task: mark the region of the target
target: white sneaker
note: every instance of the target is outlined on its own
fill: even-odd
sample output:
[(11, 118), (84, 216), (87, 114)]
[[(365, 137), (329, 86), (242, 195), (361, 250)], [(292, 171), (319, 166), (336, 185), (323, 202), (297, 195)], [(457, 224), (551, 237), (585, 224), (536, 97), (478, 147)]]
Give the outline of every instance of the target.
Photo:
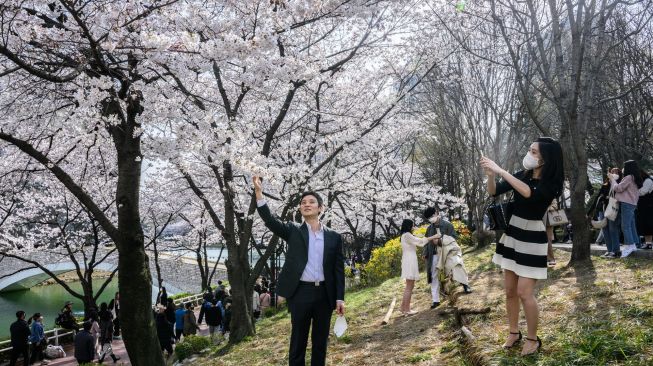
[(629, 255), (637, 250), (636, 246), (634, 245), (629, 245), (623, 250), (621, 258), (625, 258), (629, 256)]
[(603, 257), (607, 257), (606, 258), (614, 255), (614, 253), (608, 251), (604, 253), (605, 254), (601, 256)]

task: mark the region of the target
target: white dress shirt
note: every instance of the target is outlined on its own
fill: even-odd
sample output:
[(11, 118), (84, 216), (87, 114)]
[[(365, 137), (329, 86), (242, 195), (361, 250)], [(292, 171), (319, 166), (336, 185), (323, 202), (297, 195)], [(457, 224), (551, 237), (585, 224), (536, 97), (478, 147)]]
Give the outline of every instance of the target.
[(324, 281), (323, 261), (324, 255), (324, 232), (321, 222), (317, 232), (313, 232), (312, 228), (308, 224), (307, 226), (309, 235), (308, 246), (308, 261), (300, 279), (301, 281), (312, 282), (319, 282)]
[[(320, 282), (325, 280), (323, 264), (324, 252), (324, 229), (322, 223), (320, 223), (320, 229), (315, 233), (307, 223), (307, 226), (309, 239), (308, 248), (308, 260), (301, 277), (300, 278), (301, 281), (314, 282), (320, 281)], [(257, 200), (257, 207), (260, 207), (268, 203), (264, 199), (262, 200)], [(337, 299), (337, 303), (344, 303), (343, 299)]]

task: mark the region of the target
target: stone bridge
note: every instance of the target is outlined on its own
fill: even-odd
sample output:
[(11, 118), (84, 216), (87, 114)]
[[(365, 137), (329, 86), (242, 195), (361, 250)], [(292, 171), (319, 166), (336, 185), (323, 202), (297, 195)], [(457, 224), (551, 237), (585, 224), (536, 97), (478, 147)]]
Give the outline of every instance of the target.
[[(182, 292), (197, 293), (201, 291), (201, 280), (200, 271), (195, 260), (170, 253), (159, 253), (159, 261), (163, 285), (171, 295)], [(0, 255), (0, 293), (5, 292), (28, 289), (49, 279), (49, 275), (39, 268), (21, 260)], [(25, 258), (38, 263), (53, 273), (58, 274), (74, 271), (78, 268), (69, 255), (62, 249), (37, 250), (25, 256)], [(118, 262), (118, 255), (117, 250), (109, 254), (111, 249), (101, 249), (96, 253), (96, 258), (103, 258), (107, 256), (103, 261), (95, 266), (95, 271), (111, 272), (117, 268)], [(157, 295), (159, 285), (157, 280), (154, 259), (154, 253), (149, 252), (150, 268), (153, 278), (153, 298)], [(220, 279), (226, 279), (226, 269), (223, 265), (219, 265), (213, 278), (213, 283)], [(75, 255), (75, 259), (83, 269), (85, 261), (83, 253), (79, 252)], [(85, 250), (87, 259), (91, 256), (91, 247)], [(213, 263), (208, 263), (212, 267)]]

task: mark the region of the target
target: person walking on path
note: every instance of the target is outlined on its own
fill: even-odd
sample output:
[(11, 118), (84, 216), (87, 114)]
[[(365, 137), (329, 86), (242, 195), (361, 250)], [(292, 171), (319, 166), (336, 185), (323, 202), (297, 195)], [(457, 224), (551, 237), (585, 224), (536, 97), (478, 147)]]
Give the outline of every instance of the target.
[(175, 340), (175, 336), (176, 314), (176, 309), (173, 298), (169, 298), (168, 303), (166, 307), (165, 312), (166, 319), (169, 324), (171, 337), (172, 338), (172, 342), (173, 344)]
[(91, 328), (90, 332), (92, 335), (94, 339), (94, 350), (96, 355), (100, 354), (97, 352), (99, 337), (100, 339), (100, 332), (101, 332), (99, 324), (99, 316), (97, 311), (95, 310), (91, 310), (88, 317), (88, 320), (91, 324)]
[[(342, 316), (345, 312), (345, 288), (343, 242), (340, 234), (323, 225), (319, 220), (324, 208), (323, 201), (320, 195), (315, 192), (305, 192), (301, 195), (299, 211), (305, 222), (300, 225), (293, 222), (283, 222), (273, 216), (264, 198), (261, 177), (255, 176), (253, 181), (258, 212), (266, 227), (287, 243), (286, 259), (279, 275), (276, 292), (287, 300), (291, 316), (291, 332), (289, 352), (289, 366), (304, 366), (309, 332), (312, 325), (312, 345), (311, 366), (320, 366), (325, 364), (330, 322), (333, 311)], [(226, 313), (231, 311), (227, 304)]]
[(402, 249), (401, 272), (401, 277), (405, 282), (405, 286), (401, 304), (400, 310), (403, 315), (412, 315), (417, 313), (410, 309), (411, 298), (415, 282), (420, 279), (416, 250), (416, 246), (424, 247), (429, 241), (441, 238), (441, 234), (437, 234), (423, 238), (417, 237), (411, 233), (415, 228), (414, 222), (409, 219), (404, 219), (400, 231), (400, 240)]
[(213, 340), (214, 335), (216, 331), (221, 326), (223, 318), (221, 307), (221, 303), (214, 298), (213, 302), (207, 302), (203, 303), (205, 320), (209, 328), (210, 339)]
[[(558, 142), (548, 137), (541, 137), (532, 143), (523, 161), (524, 170), (512, 175), (487, 157), (481, 157), (480, 164), (487, 176), (487, 190), (490, 195), (496, 196), (513, 190), (512, 215), (507, 229), (497, 244), (493, 262), (501, 266), (504, 271), (504, 283), (506, 295), (506, 310), (509, 327), (509, 335), (503, 348), (511, 348), (523, 337), (519, 329), (519, 321), (520, 299), (526, 316), (527, 335), (521, 351), (522, 356), (536, 353), (541, 347), (542, 343), (537, 335), (539, 311), (534, 291), (537, 279), (547, 279), (547, 235), (542, 218), (554, 198), (559, 196), (563, 190), (564, 176), (562, 148)], [(503, 180), (498, 184), (494, 181), (497, 175)]]
[(47, 346), (47, 339), (44, 332), (43, 319), (40, 313), (35, 313), (30, 319), (27, 324), (31, 324), (30, 329), (31, 335), (30, 333), (29, 341), (31, 344), (31, 354), (29, 363), (30, 365), (36, 362), (41, 361), (41, 365), (47, 365), (49, 362), (45, 360), (44, 350)]
[(189, 301), (185, 306), (186, 309), (183, 318), (183, 333), (184, 337), (191, 335), (195, 335), (199, 327), (197, 323), (196, 317), (194, 313), (194, 309), (191, 303)]
[(624, 162), (623, 177), (620, 182), (617, 182), (617, 176), (613, 174), (609, 176), (616, 198), (619, 203), (619, 211), (621, 218), (621, 228), (624, 238), (624, 244), (625, 248), (622, 252), (622, 258), (628, 257), (632, 253), (637, 250), (637, 246), (640, 242), (635, 220), (635, 212), (639, 198), (639, 190), (643, 185), (643, 181), (640, 168), (634, 160)]
[(119, 292), (116, 292), (113, 299), (110, 302), (108, 306), (109, 310), (111, 310), (113, 314), (114, 332), (113, 337), (119, 340), (121, 336), (120, 319), (120, 312), (121, 308), (120, 301), (120, 296)]
[(157, 313), (155, 318), (156, 328), (159, 341), (162, 351), (167, 351), (167, 357), (170, 357), (172, 355), (173, 351), (172, 343), (173, 335), (171, 331), (171, 326), (175, 324), (168, 321), (168, 318), (165, 313), (166, 309), (163, 305), (157, 305)]
[(113, 314), (109, 309), (107, 303), (101, 303), (98, 315), (99, 318), (100, 334), (99, 340), (100, 344), (100, 352), (99, 363), (102, 363), (108, 354), (115, 364), (120, 358), (113, 353), (112, 344), (114, 331)]
[(186, 314), (186, 310), (184, 309), (183, 304), (180, 303), (177, 307), (177, 309), (175, 312), (175, 332), (174, 336), (176, 341), (178, 342), (183, 334), (184, 330), (184, 315)]
[(21, 310), (16, 312), (16, 321), (10, 325), (11, 343), (12, 351), (11, 349), (10, 366), (15, 366), (18, 359), (22, 355), (24, 364), (29, 362), (29, 350), (28, 339), (31, 334), (30, 329), (25, 319), (25, 312)]
[(74, 356), (79, 364), (90, 363), (94, 360), (95, 356), (94, 339), (93, 335), (90, 332), (92, 325), (90, 321), (83, 322), (83, 330), (79, 332), (75, 335), (74, 342)]

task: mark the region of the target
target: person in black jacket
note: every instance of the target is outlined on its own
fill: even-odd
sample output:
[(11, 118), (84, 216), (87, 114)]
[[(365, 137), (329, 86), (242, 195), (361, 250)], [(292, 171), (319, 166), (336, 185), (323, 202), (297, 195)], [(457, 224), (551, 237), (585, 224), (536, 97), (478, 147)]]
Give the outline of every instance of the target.
[(162, 286), (160, 290), (158, 296), (157, 294), (157, 299), (156, 304), (158, 304), (167, 305), (168, 301), (168, 295), (165, 287)]
[(212, 302), (206, 302), (203, 306), (205, 319), (206, 323), (209, 327), (210, 338), (213, 339), (215, 332), (222, 323), (222, 312), (221, 308), (222, 306), (220, 302), (216, 300)]
[(73, 303), (71, 301), (67, 301), (62, 309), (62, 316), (60, 326), (65, 329), (72, 330), (76, 332), (79, 331), (79, 326), (74, 315), (72, 308)]
[(334, 309), (340, 315), (344, 315), (345, 310), (344, 295), (344, 266), (343, 243), (341, 235), (323, 225), (319, 219), (324, 207), (322, 197), (315, 192), (304, 192), (301, 197), (299, 210), (304, 220), (302, 225), (291, 222), (282, 222), (273, 216), (263, 197), (261, 177), (255, 176), (253, 180), (258, 212), (268, 229), (286, 242), (288, 247), (284, 264), (278, 279), (277, 294), (287, 299), (291, 317), (291, 332), (289, 362), (291, 366), (304, 366), (309, 331), (312, 326), (312, 350), (311, 365), (316, 366), (325, 365), (328, 336), (331, 318)]
[(173, 334), (171, 331), (172, 327), (170, 326), (175, 324), (174, 323), (170, 323), (167, 319), (165, 312), (166, 308), (160, 305), (157, 308), (157, 313), (155, 319), (157, 333), (161, 349), (167, 351), (168, 358), (173, 352), (172, 343)]
[(91, 363), (95, 356), (95, 339), (90, 332), (92, 326), (91, 322), (87, 321), (83, 323), (83, 330), (79, 332), (75, 335), (74, 344), (74, 354), (75, 358), (79, 364), (87, 363)]
[(12, 349), (11, 353), (10, 366), (15, 366), (19, 356), (23, 356), (24, 364), (29, 364), (29, 357), (28, 352), (29, 348), (28, 343), (28, 338), (31, 333), (30, 329), (25, 319), (25, 312), (21, 310), (16, 312), (17, 321), (11, 324), (10, 328), (11, 340), (11, 345)]
[[(166, 320), (170, 323), (170, 331), (172, 335), (172, 338), (174, 338), (174, 331), (176, 319), (175, 315), (176, 307), (172, 298), (168, 298), (168, 302), (165, 311)], [(174, 344), (174, 339), (173, 342)]]

